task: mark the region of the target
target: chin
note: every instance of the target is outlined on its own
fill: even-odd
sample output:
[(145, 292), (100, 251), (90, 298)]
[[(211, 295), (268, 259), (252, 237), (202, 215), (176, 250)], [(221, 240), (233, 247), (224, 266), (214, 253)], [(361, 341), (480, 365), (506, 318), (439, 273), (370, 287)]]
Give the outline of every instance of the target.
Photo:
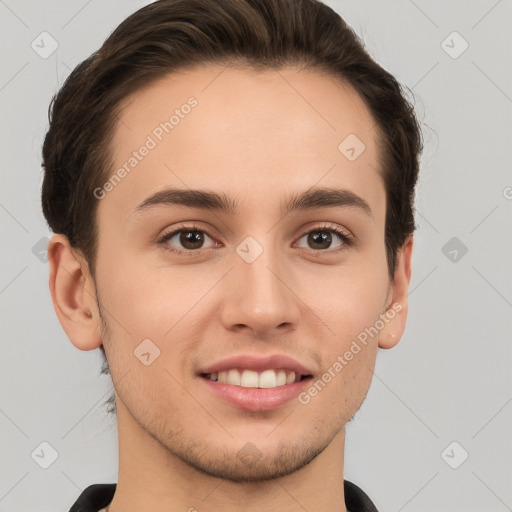
[(212, 477), (239, 483), (254, 483), (272, 480), (294, 473), (308, 464), (326, 448), (326, 446), (308, 446), (301, 443), (300, 447), (281, 444), (271, 452), (261, 451), (252, 443), (249, 442), (238, 451), (233, 451), (230, 456), (226, 450), (222, 455), (209, 454), (202, 451), (200, 453), (190, 449), (186, 455), (179, 455), (182, 461), (202, 473)]

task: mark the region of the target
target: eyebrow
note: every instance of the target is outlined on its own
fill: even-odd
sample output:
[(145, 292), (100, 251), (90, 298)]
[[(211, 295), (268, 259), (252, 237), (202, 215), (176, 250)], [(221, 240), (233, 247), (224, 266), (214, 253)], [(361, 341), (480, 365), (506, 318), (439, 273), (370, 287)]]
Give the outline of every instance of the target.
[[(166, 188), (150, 196), (141, 202), (135, 209), (133, 213), (138, 214), (155, 207), (168, 206), (182, 206), (226, 213), (233, 216), (240, 213), (240, 203), (226, 195), (204, 190)], [(285, 215), (295, 210), (308, 210), (325, 207), (340, 207), (355, 208), (369, 216), (373, 216), (370, 206), (365, 200), (351, 191), (346, 189), (320, 188), (316, 187), (300, 193), (295, 193), (288, 197), (281, 205), (281, 214)]]

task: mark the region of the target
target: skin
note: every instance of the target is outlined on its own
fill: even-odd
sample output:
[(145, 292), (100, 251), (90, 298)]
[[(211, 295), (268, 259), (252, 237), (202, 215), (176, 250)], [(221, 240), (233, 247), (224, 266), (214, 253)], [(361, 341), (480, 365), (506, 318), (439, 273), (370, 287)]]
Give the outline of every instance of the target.
[[(50, 288), (56, 312), (70, 342), (83, 351), (105, 346), (116, 394), (119, 446), (119, 480), (110, 511), (208, 511), (269, 510), (294, 511), (346, 510), (343, 490), (345, 426), (362, 404), (370, 384), (378, 348), (395, 347), (405, 329), (413, 240), (411, 236), (400, 251), (394, 280), (389, 279), (384, 245), (385, 191), (380, 173), (378, 135), (373, 118), (354, 90), (321, 73), (291, 69), (261, 72), (212, 66), (169, 75), (126, 98), (111, 146), (115, 171), (161, 122), (192, 95), (199, 103), (98, 205), (99, 237), (96, 282), (92, 279), (86, 262), (61, 234), (54, 235), (49, 243)], [(197, 373), (200, 368), (233, 355), (282, 353), (293, 357), (320, 377), (348, 348), (359, 333), (374, 323), (394, 302), (403, 308), (306, 406), (295, 399), (273, 411), (253, 412), (237, 409), (213, 395)], [(221, 192), (241, 202), (238, 216), (179, 206), (159, 206), (134, 215), (135, 207), (152, 194), (168, 186)], [(371, 206), (371, 216), (353, 207), (324, 207), (281, 215), (280, 202), (292, 192), (302, 192), (314, 186), (349, 189)], [(178, 237), (158, 243), (158, 236), (178, 228), (182, 222), (205, 231), (204, 245), (193, 254), (172, 253), (164, 248), (184, 249)], [(331, 246), (321, 250), (306, 235), (326, 223), (349, 231), (355, 243), (335, 252), (343, 243), (333, 232)], [(341, 141), (351, 132), (364, 142), (366, 150), (352, 163), (337, 149)], [(162, 351), (150, 366), (143, 366), (133, 351), (147, 337)], [(244, 262), (235, 249), (249, 235), (264, 249), (253, 263)], [(250, 465), (237, 455), (250, 442), (261, 456)]]

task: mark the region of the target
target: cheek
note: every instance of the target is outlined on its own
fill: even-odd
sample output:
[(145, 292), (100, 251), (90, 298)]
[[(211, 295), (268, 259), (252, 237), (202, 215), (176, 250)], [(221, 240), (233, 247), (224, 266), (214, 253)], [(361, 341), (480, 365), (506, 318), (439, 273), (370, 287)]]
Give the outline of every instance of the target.
[(321, 354), (322, 366), (322, 374), (305, 393), (304, 401), (310, 400), (313, 408), (318, 408), (319, 415), (326, 403), (331, 404), (333, 410), (338, 410), (340, 415), (350, 415), (337, 420), (346, 422), (360, 405), (366, 394), (371, 381), (378, 345), (378, 331), (374, 329), (380, 317), (385, 299), (388, 285), (386, 270), (375, 265), (362, 272), (358, 269), (346, 269), (344, 275), (332, 276), (324, 281), (323, 289), (315, 288), (315, 293), (310, 297), (312, 308), (325, 324), (324, 334), (318, 339), (322, 344)]
[(103, 297), (107, 308), (111, 309), (112, 314), (121, 325), (130, 333), (130, 337), (138, 339), (142, 337), (162, 339), (181, 320), (186, 317), (188, 312), (204, 293), (197, 276), (197, 271), (178, 266), (175, 270), (157, 265), (149, 264), (142, 258), (121, 257), (116, 259), (116, 264), (103, 269)]
[(166, 406), (171, 408), (179, 401), (183, 391), (176, 381), (182, 381), (181, 372), (188, 351), (195, 346), (197, 338), (188, 335), (192, 322), (197, 321), (193, 306), (206, 290), (199, 290), (190, 284), (181, 271), (174, 272), (140, 263), (137, 258), (121, 257), (116, 259), (116, 265), (104, 265), (97, 279), (101, 283), (100, 298), (113, 339), (110, 366), (112, 375), (116, 382), (122, 381), (118, 388), (119, 395), (126, 404), (136, 409), (143, 402), (154, 403), (161, 400), (160, 391), (167, 388), (175, 399)]
[(388, 288), (388, 283), (386, 271), (380, 271), (373, 268), (365, 269), (345, 268), (315, 281), (316, 285), (309, 288), (307, 303), (323, 322), (326, 328), (323, 337), (329, 344), (332, 350), (342, 350), (345, 344), (367, 328), (375, 324), (383, 310)]
[(326, 424), (330, 422), (332, 427), (345, 425), (360, 407), (368, 391), (373, 373), (376, 351), (376, 345), (369, 345), (353, 355), (349, 362), (341, 353), (340, 359), (335, 359), (332, 363), (325, 367), (323, 373), (313, 380), (308, 388), (298, 396), (298, 400), (305, 408), (312, 417), (322, 418), (322, 423)]
[(326, 407), (331, 409), (335, 417), (332, 424), (345, 424), (360, 406), (368, 390), (373, 372), (377, 350), (378, 333), (374, 329), (381, 313), (386, 290), (386, 281), (377, 279), (367, 275), (357, 280), (352, 273), (352, 279), (326, 282), (322, 293), (317, 292), (311, 298), (313, 309), (324, 324), (323, 335), (317, 335), (317, 342), (321, 344), (320, 352), (322, 372), (312, 382), (310, 387), (303, 394), (301, 403), (305, 404), (321, 416)]

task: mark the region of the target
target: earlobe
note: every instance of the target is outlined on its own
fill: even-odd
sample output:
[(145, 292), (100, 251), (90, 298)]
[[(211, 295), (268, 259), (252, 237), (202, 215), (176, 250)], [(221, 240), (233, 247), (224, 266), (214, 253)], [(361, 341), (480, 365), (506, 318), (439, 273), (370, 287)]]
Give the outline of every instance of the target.
[(393, 348), (400, 340), (405, 330), (408, 308), (408, 294), (412, 269), (413, 235), (410, 235), (398, 253), (396, 269), (390, 292), (389, 304), (384, 314), (387, 320), (384, 327), (379, 334), (379, 347), (386, 349)]
[(54, 233), (48, 245), (48, 259), (50, 266), (49, 286), (55, 311), (63, 328), (71, 342), (81, 350), (92, 350), (98, 348), (102, 343), (101, 337), (98, 326), (98, 315), (94, 283), (89, 273), (87, 264), (83, 258), (70, 246), (69, 241), (64, 235)]

